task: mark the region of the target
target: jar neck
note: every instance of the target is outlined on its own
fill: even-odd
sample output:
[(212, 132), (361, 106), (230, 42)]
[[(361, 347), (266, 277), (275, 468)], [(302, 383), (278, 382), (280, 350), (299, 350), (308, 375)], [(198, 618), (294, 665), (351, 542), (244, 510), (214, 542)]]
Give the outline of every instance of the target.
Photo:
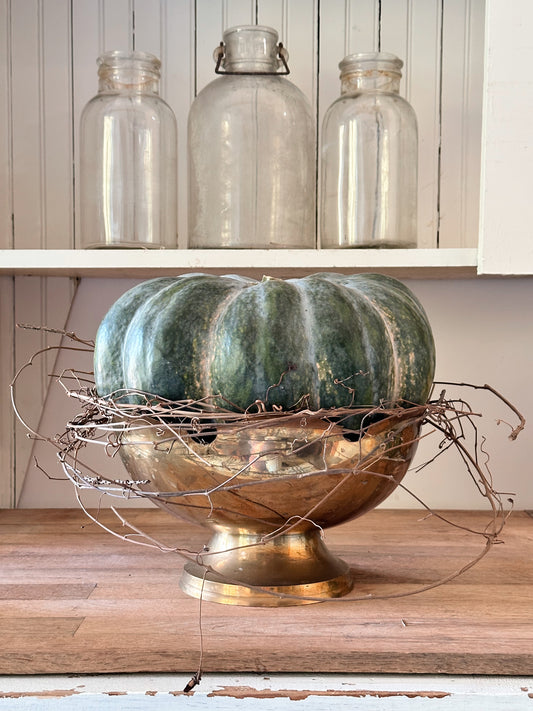
[(229, 28), (223, 34), (223, 43), (224, 55), (221, 65), (226, 72), (239, 73), (276, 73), (280, 65), (280, 60), (278, 56), (278, 33), (272, 28), (256, 25), (249, 25)]
[(402, 61), (394, 55), (386, 53), (363, 53), (346, 56), (340, 63), (341, 94), (347, 94), (365, 91), (399, 93), (400, 87)]
[(98, 59), (98, 93), (113, 92), (123, 92), (149, 94), (159, 94), (160, 80), (160, 61), (153, 55), (142, 52), (128, 52), (113, 51), (101, 55)]

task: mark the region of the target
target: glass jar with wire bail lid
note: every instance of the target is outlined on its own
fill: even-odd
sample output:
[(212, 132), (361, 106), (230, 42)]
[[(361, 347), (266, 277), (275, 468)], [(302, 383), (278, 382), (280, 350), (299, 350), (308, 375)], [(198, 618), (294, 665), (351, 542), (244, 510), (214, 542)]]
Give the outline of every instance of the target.
[(223, 34), (223, 41), (215, 51), (217, 77), (200, 92), (191, 106), (188, 123), (189, 179), (189, 248), (315, 248), (315, 205), (316, 183), (314, 118), (307, 98), (285, 75), (289, 73), (287, 51), (278, 40), (278, 33), (272, 28), (257, 25), (228, 28)]
[(341, 96), (327, 109), (322, 126), (320, 231), (322, 248), (373, 248), (417, 247), (417, 185), (418, 151), (417, 123), (414, 108), (399, 94), (402, 60), (390, 53), (373, 52), (349, 55), (340, 62)]
[(159, 94), (161, 61), (156, 57), (146, 52), (109, 51), (98, 58), (98, 92), (84, 108), (80, 122), (80, 214), (81, 246), (87, 248), (175, 248), (177, 244), (177, 167), (176, 120), (172, 110)]

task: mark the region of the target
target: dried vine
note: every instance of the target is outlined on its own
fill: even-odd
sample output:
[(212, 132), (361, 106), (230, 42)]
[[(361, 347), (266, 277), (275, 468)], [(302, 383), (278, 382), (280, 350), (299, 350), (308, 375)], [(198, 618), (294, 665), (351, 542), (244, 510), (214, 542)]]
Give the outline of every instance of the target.
[[(456, 578), (481, 560), (500, 539), (503, 528), (512, 507), (512, 499), (506, 500), (494, 487), (483, 444), (479, 442), (476, 420), (480, 417), (463, 398), (449, 398), (446, 388), (424, 405), (408, 406), (409, 417), (425, 430), (421, 435), (418, 427), (411, 441), (396, 443), (399, 425), (406, 412), (406, 403), (381, 403), (376, 407), (312, 411), (304, 397), (289, 411), (267, 410), (268, 390), (263, 401), (257, 400), (244, 412), (217, 394), (197, 401), (170, 401), (141, 391), (120, 390), (103, 399), (96, 393), (91, 373), (70, 369), (53, 376), (67, 397), (76, 399), (80, 405), (80, 413), (67, 423), (63, 432), (52, 437), (39, 434), (26, 423), (16, 404), (15, 387), (18, 380), (39, 355), (54, 349), (91, 352), (94, 343), (78, 338), (74, 333), (62, 333), (75, 345), (50, 347), (39, 351), (17, 373), (11, 386), (14, 411), (33, 437), (47, 441), (56, 451), (61, 470), (74, 486), (78, 503), (87, 516), (111, 534), (127, 541), (172, 553), (204, 566), (204, 577), (214, 570), (205, 560), (205, 548), (196, 551), (167, 545), (134, 526), (114, 506), (110, 507), (120, 523), (122, 533), (106, 525), (83, 504), (83, 490), (97, 490), (103, 497), (136, 498), (180, 506), (204, 497), (207, 520), (216, 508), (214, 497), (225, 492), (243, 492), (248, 486), (261, 487), (261, 479), (250, 481), (243, 475), (263, 458), (275, 455), (279, 458), (305, 453), (310, 445), (309, 441), (297, 441), (254, 454), (238, 468), (212, 487), (185, 491), (155, 491), (149, 488), (150, 480), (132, 478), (114, 479), (94, 470), (83, 461), (83, 451), (89, 446), (100, 446), (112, 458), (137, 437), (152, 438), (153, 449), (168, 452), (177, 447), (206, 465), (200, 444), (205, 445), (219, 436), (271, 427), (296, 427), (309, 421), (321, 423), (317, 436), (320, 446), (327, 447), (328, 440), (342, 428), (347, 418), (359, 418), (359, 430), (344, 429), (348, 439), (361, 443), (371, 422), (386, 419), (391, 425), (385, 448), (382, 442), (369, 452), (362, 452), (356, 471), (352, 465), (329, 470), (325, 455), (322, 466), (302, 473), (276, 476), (276, 483), (332, 475), (331, 489), (302, 515), (288, 517), (261, 538), (261, 544), (286, 534), (304, 522), (323, 528), (313, 519), (317, 508), (355, 475), (384, 477), (375, 467), (386, 449), (387, 456), (430, 435), (437, 435), (438, 441), (434, 457), (417, 467), (419, 472), (452, 447), (460, 455), (467, 474), (490, 506), (492, 517), (483, 531), (465, 527), (433, 510), (403, 484), (398, 484), (432, 515), (450, 525), (482, 537), (484, 544), (478, 555), (460, 568), (437, 580), (400, 593), (358, 595), (350, 593), (343, 597), (327, 599), (335, 603), (397, 598), (431, 589)], [(525, 426), (525, 420), (518, 410), (490, 385), (438, 382), (436, 386), (482, 389), (499, 399), (518, 418), (518, 424), (510, 429), (509, 439), (514, 440)], [(276, 596), (301, 600), (302, 596), (265, 589), (228, 578), (228, 582)], [(201, 679), (201, 664), (186, 690), (190, 691)], [(324, 602), (323, 598), (305, 596), (308, 602)]]

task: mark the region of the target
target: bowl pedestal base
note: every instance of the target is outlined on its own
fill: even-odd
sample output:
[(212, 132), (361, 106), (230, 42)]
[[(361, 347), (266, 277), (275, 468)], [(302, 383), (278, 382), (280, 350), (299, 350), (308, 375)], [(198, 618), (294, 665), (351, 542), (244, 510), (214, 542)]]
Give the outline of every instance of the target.
[(205, 550), (198, 557), (198, 561), (186, 563), (179, 587), (188, 595), (208, 601), (234, 605), (271, 607), (307, 604), (320, 600), (301, 598), (318, 598), (325, 600), (346, 595), (354, 586), (348, 565), (328, 550), (318, 529), (313, 529), (268, 537), (268, 535), (248, 532), (222, 531), (215, 533)]

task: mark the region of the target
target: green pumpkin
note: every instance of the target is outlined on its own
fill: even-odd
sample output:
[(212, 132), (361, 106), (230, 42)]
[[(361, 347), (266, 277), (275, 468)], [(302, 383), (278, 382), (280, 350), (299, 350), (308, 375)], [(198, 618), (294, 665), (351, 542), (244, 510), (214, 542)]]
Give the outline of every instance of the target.
[(220, 276), (197, 274), (158, 278), (139, 284), (116, 301), (102, 321), (96, 337), (94, 362), (96, 390), (104, 398), (123, 389), (136, 389), (171, 400), (198, 400), (206, 396), (221, 395), (237, 410), (245, 410), (259, 399), (268, 408), (293, 409), (304, 397), (308, 408), (367, 407), (387, 403), (426, 403), (433, 379), (435, 355), (433, 338), (425, 312), (415, 296), (400, 281), (378, 274), (345, 275), (321, 273), (290, 280), (265, 278), (260, 282), (236, 275)]

